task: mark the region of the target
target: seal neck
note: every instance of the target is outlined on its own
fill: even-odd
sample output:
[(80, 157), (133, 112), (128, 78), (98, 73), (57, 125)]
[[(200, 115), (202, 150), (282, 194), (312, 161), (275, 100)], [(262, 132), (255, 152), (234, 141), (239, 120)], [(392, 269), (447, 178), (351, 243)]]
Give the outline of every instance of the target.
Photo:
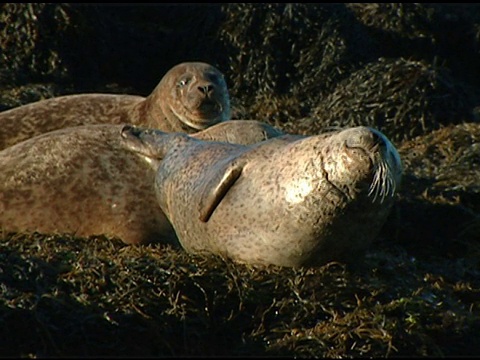
[(167, 131), (164, 127), (160, 125), (161, 123), (160, 121), (156, 121), (157, 117), (156, 110), (151, 105), (151, 101), (148, 96), (147, 98), (132, 106), (129, 110), (127, 115), (128, 123), (134, 125), (162, 130)]

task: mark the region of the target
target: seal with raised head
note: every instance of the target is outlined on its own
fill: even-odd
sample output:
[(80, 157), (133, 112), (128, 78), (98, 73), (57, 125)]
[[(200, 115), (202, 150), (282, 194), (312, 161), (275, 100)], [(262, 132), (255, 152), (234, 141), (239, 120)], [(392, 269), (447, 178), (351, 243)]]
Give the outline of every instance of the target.
[(201, 62), (184, 62), (171, 68), (148, 97), (122, 94), (104, 94), (98, 93), (67, 95), (39, 101), (0, 112), (0, 150), (31, 137), (54, 130), (74, 126), (92, 124), (130, 124), (159, 129), (166, 132), (178, 132), (193, 133), (230, 119), (230, 100), (227, 85), (222, 73), (214, 66)]
[(212, 253), (246, 263), (294, 267), (320, 265), (330, 261), (349, 261), (370, 245), (382, 226), (391, 208), (397, 188), (401, 180), (402, 166), (397, 150), (382, 132), (366, 127), (358, 127), (312, 136), (286, 135), (248, 146), (199, 140), (184, 134), (170, 134), (126, 126), (122, 133), (126, 143), (133, 151), (142, 155), (156, 169), (155, 190), (159, 205), (171, 223), (183, 248), (192, 253)]
[[(152, 242), (177, 243), (174, 231), (157, 203), (154, 188), (156, 165), (152, 166), (145, 162), (142, 156), (130, 150), (121, 136), (122, 125), (86, 125), (57, 130), (31, 138), (0, 151), (0, 230), (7, 232), (37, 232), (55, 234), (73, 234), (84, 237), (95, 235), (104, 235), (118, 238), (129, 244), (135, 244)], [(267, 124), (256, 121), (231, 120), (191, 135), (200, 139), (226, 141), (243, 144), (250, 144), (281, 135), (280, 131)]]

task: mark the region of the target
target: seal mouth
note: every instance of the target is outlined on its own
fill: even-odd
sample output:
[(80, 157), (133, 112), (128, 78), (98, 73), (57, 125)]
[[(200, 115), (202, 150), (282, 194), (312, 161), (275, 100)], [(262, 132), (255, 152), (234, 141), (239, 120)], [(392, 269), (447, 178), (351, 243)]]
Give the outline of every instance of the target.
[(203, 130), (224, 120), (223, 116), (219, 115), (221, 116), (210, 117), (204, 118), (206, 117), (199, 117), (191, 118), (183, 117), (179, 117), (183, 123), (194, 129), (199, 130)]
[(201, 102), (199, 106), (191, 112), (194, 117), (200, 120), (204, 119), (209, 120), (213, 118), (217, 118), (219, 116), (223, 113), (223, 107), (221, 103), (216, 101), (206, 100)]
[(204, 130), (210, 126), (226, 120), (228, 120), (228, 114), (224, 111), (224, 107), (220, 101), (204, 100), (199, 105), (192, 109), (191, 107), (183, 106), (183, 114), (180, 114), (173, 106), (171, 110), (177, 118), (190, 127), (197, 130)]

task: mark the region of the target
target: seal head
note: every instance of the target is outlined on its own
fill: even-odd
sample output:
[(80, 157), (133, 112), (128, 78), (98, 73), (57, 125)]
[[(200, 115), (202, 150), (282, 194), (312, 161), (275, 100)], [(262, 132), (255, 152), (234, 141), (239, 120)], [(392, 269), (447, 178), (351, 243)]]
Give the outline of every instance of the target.
[(217, 123), (229, 120), (230, 116), (230, 102), (228, 90), (223, 74), (216, 68), (210, 64), (199, 62), (187, 62), (176, 65), (168, 71), (154, 90), (147, 98), (144, 104), (139, 104), (137, 111), (144, 112), (146, 122), (150, 127), (159, 128), (153, 124), (161, 120), (168, 124), (159, 129), (165, 131), (180, 131), (188, 133), (205, 129)]

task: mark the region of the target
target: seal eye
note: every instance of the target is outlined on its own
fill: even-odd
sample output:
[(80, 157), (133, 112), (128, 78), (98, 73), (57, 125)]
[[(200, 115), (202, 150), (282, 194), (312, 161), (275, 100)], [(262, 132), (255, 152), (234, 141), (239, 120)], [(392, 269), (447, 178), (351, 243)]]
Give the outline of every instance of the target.
[(187, 85), (189, 82), (190, 84), (191, 78), (183, 78), (179, 80), (177, 84), (178, 87), (183, 87)]

